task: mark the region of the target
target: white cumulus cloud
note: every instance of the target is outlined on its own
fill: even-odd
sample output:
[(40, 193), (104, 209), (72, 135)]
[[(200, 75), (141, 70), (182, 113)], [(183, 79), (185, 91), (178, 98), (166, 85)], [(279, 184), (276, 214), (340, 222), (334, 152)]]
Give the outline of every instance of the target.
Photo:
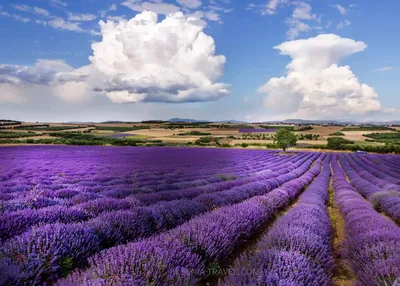
[(100, 22), (102, 41), (92, 44), (93, 54), (90, 58), (91, 64), (75, 69), (61, 60), (39, 60), (32, 66), (25, 66), (0, 64), (0, 86), (8, 91), (0, 97), (0, 101), (16, 103), (20, 102), (19, 96), (11, 97), (10, 87), (20, 90), (20, 94), (25, 94), (26, 90), (43, 93), (47, 88), (47, 93), (57, 96), (69, 102), (86, 100), (92, 94), (106, 95), (110, 100), (116, 103), (155, 102), (196, 102), (216, 100), (228, 94), (229, 84), (217, 82), (218, 78), (222, 75), (225, 61), (225, 57), (221, 55), (215, 55), (215, 44), (213, 38), (207, 35), (203, 31), (205, 25), (198, 17), (186, 16), (181, 12), (171, 14), (162, 21), (158, 22), (158, 16), (155, 12), (145, 11), (137, 15), (129, 21), (122, 18), (115, 21)]
[(360, 82), (349, 66), (340, 66), (338, 62), (345, 57), (362, 51), (367, 47), (365, 43), (346, 38), (342, 38), (333, 34), (322, 34), (312, 38), (285, 42), (275, 47), (281, 54), (290, 56), (292, 60), (287, 66), (287, 75), (279, 78), (272, 78), (265, 84), (258, 89), (260, 93), (265, 94), (264, 103), (268, 109), (274, 110), (297, 116), (306, 116), (307, 118), (338, 117), (351, 114), (361, 115), (373, 112), (384, 111), (378, 99), (378, 95), (373, 88)]
[(222, 75), (225, 57), (221, 55), (215, 55), (215, 45), (214, 40), (203, 32), (203, 25), (199, 24), (197, 18), (186, 17), (180, 12), (167, 16), (163, 21), (158, 22), (157, 14), (146, 10), (129, 21), (100, 23), (103, 41), (92, 44), (94, 54), (90, 59), (94, 68), (101, 79), (95, 89), (103, 92), (114, 102), (163, 101), (164, 102), (187, 102), (215, 100), (229, 93), (227, 84), (214, 82)]

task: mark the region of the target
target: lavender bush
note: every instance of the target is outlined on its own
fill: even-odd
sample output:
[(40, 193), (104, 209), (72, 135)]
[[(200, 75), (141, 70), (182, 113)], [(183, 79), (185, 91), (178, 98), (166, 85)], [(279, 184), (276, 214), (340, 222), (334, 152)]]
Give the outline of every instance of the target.
[(400, 283), (400, 229), (393, 223), (375, 211), (371, 205), (359, 194), (354, 189), (348, 182), (335, 157), (332, 163), (332, 167), (334, 174), (333, 179), (333, 183), (336, 194), (335, 199), (340, 209), (345, 221), (345, 226), (347, 241), (347, 257), (357, 277), (359, 285), (395, 285)]
[[(244, 266), (260, 270), (250, 275), (226, 277), (222, 284), (289, 285), (327, 285), (331, 283), (331, 231), (326, 211), (327, 190), (331, 155), (308, 152), (281, 155), (274, 151), (256, 150), (122, 147), (34, 146), (0, 148), (0, 285), (183, 285), (204, 284), (209, 280), (216, 280), (220, 268), (233, 263), (231, 270)], [(392, 221), (398, 222), (399, 158), (391, 155), (335, 155), (332, 161), (335, 177), (336, 199), (346, 223), (346, 252), (361, 285), (391, 285), (397, 283), (399, 259), (398, 227)], [(287, 208), (305, 190), (298, 202), (279, 219), (259, 244), (259, 254), (232, 261), (243, 249), (271, 223), (280, 210)], [(377, 210), (387, 214), (393, 221), (380, 215)]]
[(229, 275), (222, 281), (221, 285), (332, 285), (333, 256), (331, 246), (332, 232), (328, 213), (325, 205), (328, 200), (328, 187), (330, 180), (330, 155), (324, 162), (322, 171), (301, 196), (297, 204), (288, 212), (276, 221), (270, 231), (264, 236), (260, 240), (253, 251), (239, 257), (235, 262), (230, 272), (237, 275)]

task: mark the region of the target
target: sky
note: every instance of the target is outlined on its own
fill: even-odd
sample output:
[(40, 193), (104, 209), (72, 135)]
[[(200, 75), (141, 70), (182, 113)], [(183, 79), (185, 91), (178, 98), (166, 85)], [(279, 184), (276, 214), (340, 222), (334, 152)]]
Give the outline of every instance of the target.
[(83, 121), (97, 122), (111, 120), (136, 121), (177, 117), (204, 120), (240, 120), (252, 122), (291, 119), (311, 119), (368, 121), (373, 120), (400, 120), (400, 52), (400, 35), (397, 31), (400, 26), (400, 1), (386, 0), (295, 0), (56, 0), (3, 0), (0, 4), (0, 118), (28, 121), (60, 122)]

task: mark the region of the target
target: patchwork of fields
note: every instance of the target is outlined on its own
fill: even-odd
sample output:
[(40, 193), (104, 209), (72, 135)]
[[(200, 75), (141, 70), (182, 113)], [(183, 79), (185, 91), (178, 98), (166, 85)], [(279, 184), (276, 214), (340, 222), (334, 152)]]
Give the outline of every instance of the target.
[(0, 120), (0, 145), (22, 145), (47, 144), (89, 146), (157, 146), (184, 147), (196, 146), (209, 147), (238, 148), (265, 149), (274, 149), (278, 148), (276, 137), (279, 130), (285, 129), (293, 132), (297, 140), (291, 147), (298, 151), (304, 150), (322, 152), (327, 149), (353, 152), (359, 150), (374, 153), (393, 153), (400, 154), (400, 132), (394, 126), (378, 125), (371, 126), (355, 125), (323, 125), (285, 124), (265, 125), (258, 123), (245, 123), (177, 122), (160, 121), (136, 123), (84, 123), (76, 125), (71, 124), (51, 123), (5, 122)]
[(0, 285), (141, 285), (278, 285), (400, 285), (400, 157), (393, 155), (366, 155), (301, 152), (281, 154), (277, 151), (200, 148), (101, 147), (49, 146), (0, 147)]

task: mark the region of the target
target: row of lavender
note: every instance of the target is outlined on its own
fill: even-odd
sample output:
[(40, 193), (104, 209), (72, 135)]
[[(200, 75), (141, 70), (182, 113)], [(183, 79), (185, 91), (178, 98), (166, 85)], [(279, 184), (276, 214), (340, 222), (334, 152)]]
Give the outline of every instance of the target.
[[(60, 285), (178, 285), (196, 283), (212, 275), (215, 267), (228, 261), (256, 234), (263, 230), (279, 210), (289, 205), (303, 189), (313, 181), (294, 208), (278, 220), (258, 245), (259, 255), (248, 255), (235, 262), (234, 273), (245, 264), (258, 271), (238, 277), (228, 277), (221, 283), (234, 284), (330, 285), (332, 272), (331, 231), (325, 205), (330, 174), (330, 154), (322, 164), (323, 155), (309, 153), (292, 156), (269, 156), (263, 165), (266, 170), (253, 167), (250, 177), (182, 190), (170, 190), (141, 195), (138, 204), (124, 204), (125, 200), (105, 198), (91, 200), (78, 206), (52, 207), (16, 211), (5, 214), (0, 221), (5, 242), (0, 248), (0, 285), (39, 285), (46, 281), (53, 281), (68, 274), (72, 269), (84, 267), (89, 257), (89, 268), (83, 272), (75, 271), (66, 278), (56, 282)], [(400, 274), (399, 269), (399, 251), (398, 228), (392, 221), (374, 228), (369, 224), (356, 230), (357, 225), (352, 224), (352, 218), (359, 224), (367, 210), (375, 223), (382, 223), (380, 215), (347, 182), (342, 193), (339, 185), (335, 184), (337, 202), (346, 221), (347, 253), (360, 283), (367, 285), (394, 285)], [(335, 182), (347, 179), (337, 162), (337, 158), (347, 172), (371, 176), (368, 180), (361, 177), (354, 178), (392, 188), (396, 186), (397, 162), (395, 157), (371, 156), (359, 157), (341, 155), (332, 159)], [(383, 268), (380, 272), (368, 273), (376, 264)], [(360, 200), (353, 209), (347, 198)], [(357, 230), (368, 236), (364, 242), (357, 235)], [(357, 166), (368, 165), (368, 169), (355, 171)], [(383, 178), (385, 167), (390, 171), (385, 176), (390, 182), (386, 182)], [(373, 237), (377, 228), (381, 236)], [(56, 208), (60, 208), (57, 215), (52, 216)], [(168, 192), (173, 199), (168, 202), (162, 200), (168, 200)], [(369, 255), (374, 255), (374, 259), (366, 260)], [(129, 244), (112, 247), (124, 243)]]
[[(322, 175), (310, 187), (309, 191), (294, 209), (280, 221), (276, 225), (262, 242), (260, 248), (269, 249), (256, 257), (256, 261), (263, 260), (260, 271), (250, 271), (251, 275), (257, 273), (257, 278), (250, 276), (250, 283), (264, 285), (284, 283), (296, 285), (330, 285), (333, 263), (330, 242), (331, 231), (328, 216), (324, 206), (327, 200), (327, 187), (329, 180), (329, 171), (326, 165)], [(363, 285), (395, 285), (400, 282), (399, 229), (375, 211), (365, 212), (372, 209), (370, 205), (364, 201), (359, 201), (360, 205), (343, 205), (341, 187), (336, 184), (337, 195), (336, 199), (346, 220), (347, 241), (345, 247), (347, 251), (347, 257), (357, 275), (358, 282)], [(134, 276), (125, 276), (127, 268), (116, 273), (109, 269), (103, 268), (111, 263), (109, 256), (93, 259), (90, 271), (72, 274), (68, 279), (60, 282), (60, 284), (71, 285), (84, 282), (90, 285), (101, 283), (108, 285), (121, 283), (120, 277), (124, 276), (122, 283), (149, 283), (162, 284), (166, 282), (177, 283), (198, 281), (198, 276), (210, 275), (209, 270), (205, 273), (195, 268), (190, 271), (189, 280), (182, 281), (181, 265), (166, 272), (167, 276), (172, 274), (172, 280), (163, 281), (163, 275), (155, 277), (151, 276), (142, 277), (135, 267), (129, 274)], [(352, 158), (362, 165), (362, 161), (370, 166), (369, 171), (377, 177), (369, 179), (397, 191), (395, 183), (396, 169), (392, 168), (389, 175), (374, 168), (368, 158)], [(360, 227), (362, 217), (357, 217), (357, 210), (363, 206), (363, 212), (369, 214), (372, 222), (376, 224), (374, 229), (370, 223)], [(222, 261), (231, 254), (226, 254), (216, 259), (210, 258), (203, 254), (204, 265)], [(238, 277), (231, 277), (223, 282), (239, 284)], [(336, 170), (337, 163), (333, 161), (333, 167), (336, 173), (335, 182), (338, 180), (337, 175), (342, 169)], [(387, 161), (384, 168), (394, 166), (395, 162)], [(245, 279), (244, 285), (248, 285), (249, 279), (243, 275), (239, 278)], [(299, 220), (294, 223), (294, 219), (298, 219), (307, 216), (307, 221)], [(110, 274), (114, 276), (112, 280), (103, 278)], [(195, 251), (197, 255), (199, 246), (195, 242)], [(377, 264), (380, 269), (379, 272), (373, 269)], [(352, 213), (351, 217), (346, 216), (346, 211)], [(347, 200), (349, 194), (345, 193), (344, 196)], [(121, 266), (129, 268), (130, 264)], [(379, 235), (374, 230), (380, 230)], [(316, 224), (307, 224), (308, 221)], [(179, 273), (176, 278), (174, 273)], [(382, 180), (387, 178), (389, 182)], [(204, 243), (203, 238), (199, 240)]]
[[(270, 152), (259, 154), (258, 159), (255, 153), (240, 153), (223, 150), (208, 154), (208, 149), (202, 149), (188, 157), (197, 163), (197, 156), (202, 154), (201, 159), (211, 161), (206, 169), (200, 164), (197, 168), (185, 166), (187, 151), (179, 149), (170, 150), (171, 156), (159, 156), (158, 152), (149, 148), (129, 151), (119, 148), (106, 149), (102, 147), (92, 148), (90, 152), (83, 148), (75, 147), (56, 147), (35, 151), (28, 147), (20, 149), (0, 149), (0, 154), (4, 168), (0, 174), (0, 212), (21, 210), (27, 208), (36, 209), (56, 205), (69, 206), (101, 198), (126, 199), (137, 203), (146, 199), (146, 195), (150, 192), (154, 195), (163, 191), (199, 188), (205, 185), (219, 187), (234, 183), (242, 178), (247, 178), (258, 174), (280, 160)], [(143, 180), (143, 174), (147, 174), (150, 164), (157, 174), (148, 180)], [(170, 180), (157, 180), (156, 178), (169, 173), (174, 174)], [(142, 178), (132, 168), (140, 168), (143, 164)], [(178, 165), (181, 170), (175, 174)], [(203, 176), (209, 176), (206, 181)], [(170, 163), (162, 165), (164, 161)], [(205, 174), (200, 173), (203, 168)], [(121, 160), (115, 161), (115, 157)], [(148, 162), (143, 159), (147, 157)], [(181, 152), (184, 157), (180, 157)]]
[[(81, 223), (73, 223), (91, 218), (90, 214), (98, 215), (103, 211), (108, 211), (122, 207), (109, 201), (95, 210), (90, 211), (72, 207), (55, 210), (55, 206), (36, 210), (25, 210), (3, 214), (1, 225), (3, 239), (12, 238), (5, 242), (0, 251), (2, 258), (0, 262), (2, 283), (11, 285), (26, 284), (39, 284), (44, 281), (53, 280), (65, 275), (71, 269), (84, 265), (86, 258), (102, 249), (121, 243), (138, 240), (179, 225), (195, 216), (221, 206), (235, 204), (254, 196), (267, 193), (278, 186), (305, 173), (319, 154), (302, 154), (298, 156), (276, 156), (275, 164), (270, 165), (270, 171), (258, 173), (258, 180), (225, 190), (216, 190), (212, 193), (200, 195), (191, 200), (184, 199), (161, 203), (148, 207), (142, 207), (122, 206), (126, 210), (109, 212)], [(36, 224), (51, 223), (55, 221), (67, 224), (48, 224), (30, 228)], [(27, 231), (18, 237), (14, 235)]]
[(90, 265), (86, 271), (73, 273), (64, 280), (59, 281), (57, 285), (191, 285), (209, 275), (209, 265), (221, 263), (230, 258), (235, 251), (263, 228), (268, 221), (281, 209), (287, 206), (320, 172), (323, 156), (319, 156), (310, 169), (298, 178), (284, 184), (280, 187), (262, 196), (257, 196), (235, 205), (218, 209), (193, 219), (179, 227), (155, 237), (135, 243), (115, 247), (95, 255), (89, 259)]
[[(173, 191), (163, 193), (171, 198), (171, 202), (159, 201), (154, 201), (154, 195), (152, 198), (155, 205), (147, 204), (151, 213), (155, 213), (158, 228), (160, 229), (161, 221), (170, 221), (171, 219), (164, 218), (172, 216), (174, 220), (184, 220), (188, 215), (183, 215), (183, 212), (192, 211), (192, 215), (224, 205), (237, 202), (245, 199), (260, 192), (268, 190), (292, 178), (295, 174), (287, 175), (290, 171), (304, 165), (303, 172), (312, 161), (308, 160), (316, 155), (309, 154), (298, 157), (289, 158), (282, 162), (280, 157), (275, 162), (276, 166), (271, 166), (271, 172), (265, 173), (235, 182), (228, 182), (222, 183), (217, 186), (209, 186), (199, 189), (190, 189), (178, 194)], [(0, 241), (22, 233), (31, 227), (40, 223), (53, 223), (58, 222), (65, 223), (85, 221), (89, 219), (93, 219), (105, 212), (106, 214), (97, 218), (104, 223), (114, 218), (111, 214), (107, 217), (107, 212), (118, 211), (126, 211), (137, 212), (142, 210), (141, 205), (137, 200), (101, 198), (77, 205), (73, 207), (63, 206), (55, 206), (38, 209), (29, 209), (18, 211), (5, 213), (0, 215)], [(171, 223), (163, 223), (162, 225), (171, 225)]]
[(240, 256), (234, 263), (230, 272), (236, 275), (229, 275), (222, 281), (221, 285), (332, 285), (333, 256), (331, 245), (332, 231), (326, 205), (328, 198), (328, 188), (330, 180), (330, 166), (331, 156), (329, 155), (324, 162), (322, 171), (318, 176), (300, 197), (296, 205), (274, 223), (273, 227), (259, 241), (251, 251)]
[[(393, 222), (383, 216), (373, 209), (372, 205), (359, 194), (347, 180), (346, 175), (335, 158), (332, 162), (333, 178), (333, 185), (336, 193), (335, 198), (336, 203), (339, 207), (345, 221), (346, 247), (346, 256), (350, 263), (358, 279), (359, 285), (400, 285), (400, 228)], [(342, 164), (345, 161), (339, 159)]]
[[(332, 236), (332, 231), (326, 206), (328, 199), (329, 165), (326, 161), (323, 170), (319, 176), (309, 187), (300, 198), (298, 204), (276, 222), (266, 235), (262, 237), (256, 247), (236, 260), (229, 272), (234, 275), (229, 275), (222, 281), (221, 285), (332, 285), (334, 265), (331, 242)], [(354, 166), (352, 159), (359, 162), (369, 163), (367, 158), (360, 159), (350, 155), (334, 155), (332, 162), (333, 178), (333, 185), (335, 192), (335, 201), (344, 219), (345, 225), (345, 240), (342, 246), (344, 251), (343, 255), (349, 262), (356, 276), (356, 285), (400, 285), (400, 229), (395, 224), (373, 209), (372, 205), (357, 192), (347, 180), (346, 176), (339, 163), (341, 164), (350, 176), (350, 180), (356, 187), (360, 187), (360, 178), (354, 178), (354, 172), (343, 158), (346, 158)], [(391, 183), (387, 183), (387, 187), (397, 187)], [(370, 181), (377, 179), (371, 178), (372, 174), (368, 173)], [(366, 171), (358, 168), (359, 173)], [(368, 189), (361, 189), (362, 193)], [(369, 169), (374, 172), (379, 170)], [(394, 168), (392, 175), (396, 173)]]
[[(350, 182), (356, 189), (362, 195), (368, 200), (369, 200), (376, 209), (385, 213), (400, 225), (400, 180), (388, 174), (382, 170), (373, 166), (365, 159), (347, 155), (339, 155), (339, 161), (347, 176)], [(391, 174), (395, 176), (396, 172), (392, 171)]]
[[(216, 150), (203, 149), (197, 152), (190, 152), (186, 149), (176, 149), (172, 150), (143, 148), (129, 149), (99, 147), (90, 149), (79, 147), (20, 147), (22, 148), (4, 149), (0, 150), (0, 155), (4, 167), (1, 171), (0, 178), (0, 187), (11, 194), (20, 192), (33, 187), (38, 183), (44, 188), (54, 192), (61, 190), (69, 186), (76, 187), (78, 191), (102, 188), (106, 191), (117, 185), (120, 189), (135, 185), (138, 192), (188, 188), (196, 185), (202, 185), (208, 181), (216, 181), (224, 179), (217, 176), (221, 171), (227, 175), (236, 176), (243, 176), (263, 169), (263, 162), (271, 157), (271, 153), (257, 154), (251, 153), (223, 152)], [(191, 162), (197, 162), (196, 167)]]

